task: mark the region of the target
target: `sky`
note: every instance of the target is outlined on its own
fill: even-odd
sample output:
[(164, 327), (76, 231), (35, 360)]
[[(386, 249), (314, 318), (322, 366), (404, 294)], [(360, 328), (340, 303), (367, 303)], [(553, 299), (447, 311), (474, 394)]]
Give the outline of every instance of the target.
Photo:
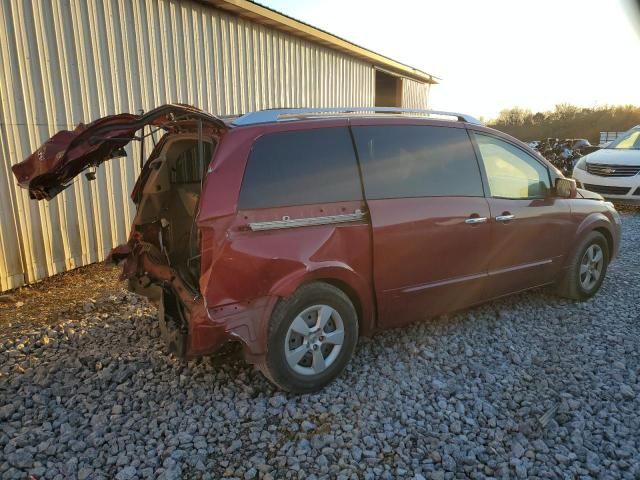
[(568, 103), (588, 107), (606, 104), (640, 104), (640, 15), (624, 0), (292, 0), (257, 0), (262, 4), (379, 53), (441, 78), (441, 83), (432, 87), (429, 108), (463, 112), (487, 119), (494, 118), (502, 109), (518, 106), (537, 111), (550, 110), (556, 103)]

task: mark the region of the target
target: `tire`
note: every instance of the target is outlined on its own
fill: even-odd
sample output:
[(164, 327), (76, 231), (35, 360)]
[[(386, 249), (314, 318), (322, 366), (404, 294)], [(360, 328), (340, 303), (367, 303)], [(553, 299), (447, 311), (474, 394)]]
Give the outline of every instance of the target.
[[(311, 393), (319, 390), (339, 376), (353, 355), (358, 337), (358, 323), (357, 314), (353, 305), (345, 293), (333, 286), (325, 283), (317, 282), (301, 286), (293, 295), (280, 301), (276, 306), (270, 319), (267, 342), (267, 353), (258, 366), (267, 379), (279, 388), (292, 393)], [(342, 343), (338, 344), (341, 336)]]
[[(586, 236), (573, 253), (568, 267), (564, 276), (557, 286), (556, 293), (563, 297), (580, 301), (585, 301), (595, 295), (600, 288), (605, 277), (609, 261), (609, 252), (608, 243), (605, 237), (597, 231), (593, 231)], [(599, 254), (602, 256), (599, 274), (595, 280), (591, 282), (584, 282), (588, 278), (594, 279), (591, 272), (589, 277), (585, 271), (585, 261), (589, 264), (593, 265), (588, 258), (589, 252)]]

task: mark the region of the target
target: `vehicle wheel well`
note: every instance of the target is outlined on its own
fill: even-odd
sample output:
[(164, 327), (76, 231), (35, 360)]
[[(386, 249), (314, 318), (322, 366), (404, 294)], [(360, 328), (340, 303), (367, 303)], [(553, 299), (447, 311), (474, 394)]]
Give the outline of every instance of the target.
[(613, 252), (613, 239), (611, 234), (606, 228), (600, 227), (601, 228), (597, 228), (594, 230), (602, 234), (605, 238), (607, 242), (607, 246), (609, 255), (610, 258)]
[(355, 309), (358, 319), (358, 323), (361, 330), (363, 326), (362, 323), (362, 307), (360, 299), (355, 290), (347, 283), (337, 279), (329, 278), (324, 279), (319, 279), (315, 281), (317, 281), (326, 283), (335, 287), (339, 289), (346, 294), (349, 299), (352, 303)]

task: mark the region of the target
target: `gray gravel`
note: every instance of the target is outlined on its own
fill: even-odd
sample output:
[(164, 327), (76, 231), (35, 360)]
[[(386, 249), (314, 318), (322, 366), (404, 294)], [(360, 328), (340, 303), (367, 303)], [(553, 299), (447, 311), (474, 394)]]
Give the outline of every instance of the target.
[(622, 254), (612, 265), (600, 295), (585, 304), (576, 304), (538, 292), (526, 293), (459, 314), (361, 340), (355, 358), (343, 376), (319, 394), (296, 397), (275, 391), (257, 371), (232, 357), (183, 363), (164, 353), (151, 307), (133, 295), (112, 296), (105, 302), (118, 305), (118, 317), (101, 312), (101, 304), (87, 305), (84, 320), (26, 331), (17, 338), (0, 338), (0, 478), (24, 478), (26, 472), (38, 478), (221, 478), (456, 478), (508, 477), (513, 478), (640, 478), (640, 335), (638, 297), (640, 214), (625, 215)]

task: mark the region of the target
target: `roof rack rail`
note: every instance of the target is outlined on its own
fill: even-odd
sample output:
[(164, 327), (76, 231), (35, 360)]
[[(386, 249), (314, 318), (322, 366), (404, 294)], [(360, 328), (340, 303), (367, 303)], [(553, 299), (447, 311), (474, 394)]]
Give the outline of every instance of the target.
[(236, 126), (241, 126), (282, 121), (288, 121), (305, 118), (328, 116), (344, 116), (359, 115), (382, 114), (397, 114), (405, 116), (433, 116), (454, 117), (457, 121), (478, 124), (482, 123), (470, 115), (452, 112), (433, 110), (411, 109), (392, 107), (343, 107), (335, 108), (301, 108), (267, 109), (249, 113), (238, 117), (232, 123)]

